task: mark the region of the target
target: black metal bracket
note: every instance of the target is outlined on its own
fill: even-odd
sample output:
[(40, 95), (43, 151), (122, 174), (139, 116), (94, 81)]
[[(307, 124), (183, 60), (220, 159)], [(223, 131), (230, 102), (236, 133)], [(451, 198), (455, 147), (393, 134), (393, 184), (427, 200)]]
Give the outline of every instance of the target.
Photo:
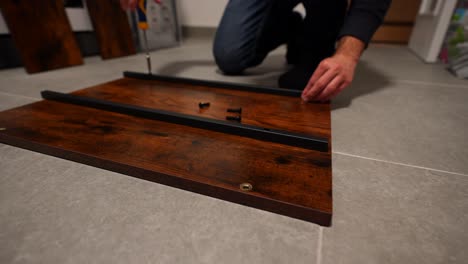
[(328, 152), (328, 140), (323, 138), (313, 137), (307, 135), (292, 133), (285, 131), (265, 128), (237, 123), (189, 115), (168, 111), (120, 103), (94, 98), (45, 90), (41, 92), (42, 97), (46, 99), (88, 107), (118, 113), (144, 118), (182, 125), (240, 136), (246, 137), (259, 140), (277, 143), (319, 151), (324, 152)]
[(273, 88), (261, 86), (247, 85), (225, 82), (211, 81), (196, 79), (178, 77), (158, 75), (143, 73), (124, 71), (123, 73), (124, 77), (137, 79), (148, 80), (155, 80), (168, 82), (183, 83), (195, 85), (198, 85), (216, 88), (220, 88), (234, 90), (247, 91), (251, 92), (271, 94), (284, 96), (297, 97), (301, 96), (302, 91), (278, 88)]

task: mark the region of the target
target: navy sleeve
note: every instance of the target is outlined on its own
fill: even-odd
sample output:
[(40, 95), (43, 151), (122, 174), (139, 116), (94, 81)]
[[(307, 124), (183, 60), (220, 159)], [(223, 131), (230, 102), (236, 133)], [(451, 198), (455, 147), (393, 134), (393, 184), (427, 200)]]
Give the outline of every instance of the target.
[(351, 5), (348, 12), (343, 26), (338, 37), (340, 38), (347, 35), (355, 37), (363, 41), (367, 45), (375, 32), (382, 23), (388, 9), (391, 3), (391, 0), (352, 0)]

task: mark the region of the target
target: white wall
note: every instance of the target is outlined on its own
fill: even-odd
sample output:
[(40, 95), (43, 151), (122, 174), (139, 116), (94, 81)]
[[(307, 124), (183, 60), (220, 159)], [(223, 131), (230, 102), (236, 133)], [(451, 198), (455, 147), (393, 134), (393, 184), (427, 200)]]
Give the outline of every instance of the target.
[[(66, 8), (66, 12), (70, 22), (72, 30), (75, 32), (86, 31), (92, 31), (93, 29), (90, 18), (87, 11), (81, 8)], [(0, 14), (0, 34), (9, 34), (9, 31), (7, 26), (1, 13)]]
[(9, 31), (3, 17), (1, 13), (0, 14), (0, 34), (8, 34), (9, 32)]
[[(442, 46), (447, 30), (449, 27), (452, 15), (457, 4), (457, 0), (439, 0), (436, 6), (433, 1), (423, 1), (421, 8), (415, 23), (409, 43), (409, 48), (415, 52), (419, 56), (427, 63), (434, 63), (438, 61), (438, 56)], [(430, 10), (432, 6), (434, 9)]]
[(228, 1), (229, 0), (176, 0), (178, 4), (180, 14), (179, 15), (180, 20), (181, 24), (185, 26), (200, 27), (217, 27), (218, 23), (219, 23), (225, 7)]
[[(205, 27), (217, 27), (222, 15), (228, 0), (176, 0), (178, 4), (178, 8), (180, 13), (179, 16), (181, 24), (186, 26)], [(76, 21), (73, 18), (71, 22), (73, 28), (78, 31), (82, 31), (82, 27), (87, 27), (91, 28), (89, 21), (88, 23), (89, 18), (85, 17), (87, 18)], [(8, 32), (7, 28), (0, 13), (0, 34), (4, 34)]]
[[(224, 9), (228, 2), (228, 0), (176, 0), (178, 5), (179, 17), (181, 24), (185, 26), (206, 27), (217, 27), (223, 13)], [(294, 9), (302, 14), (305, 15), (305, 11), (301, 3)]]

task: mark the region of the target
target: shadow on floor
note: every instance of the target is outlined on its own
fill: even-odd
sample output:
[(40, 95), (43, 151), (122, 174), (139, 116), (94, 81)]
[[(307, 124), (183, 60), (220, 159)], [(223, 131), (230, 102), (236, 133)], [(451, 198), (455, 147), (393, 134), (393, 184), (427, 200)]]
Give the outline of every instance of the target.
[[(158, 72), (163, 75), (176, 75), (189, 69), (195, 67), (212, 67), (216, 69), (216, 73), (223, 75), (218, 69), (213, 58), (212, 60), (192, 60), (174, 61), (167, 64), (161, 67)], [(282, 71), (288, 68), (285, 64), (285, 60), (284, 55), (280, 54), (272, 54), (267, 57), (261, 65), (247, 69), (243, 74), (238, 76), (253, 76), (269, 74), (273, 71)]]
[(373, 93), (386, 87), (390, 84), (390, 79), (382, 73), (372, 67), (368, 63), (361, 61), (358, 65), (353, 83), (347, 88), (339, 94), (336, 98), (332, 100), (331, 106), (332, 110), (349, 107), (354, 99), (364, 95)]
[[(364, 95), (373, 93), (386, 87), (390, 82), (389, 78), (369, 65), (366, 61), (361, 61), (356, 70), (355, 78), (351, 86), (346, 89), (332, 101), (332, 110), (349, 107), (354, 99)], [(243, 75), (235, 76), (227, 76), (227, 82), (233, 82), (273, 87), (278, 88), (277, 81), (280, 75), (288, 69), (288, 66), (285, 64), (284, 55), (278, 54), (274, 54), (267, 57), (265, 61), (259, 66), (248, 69)], [(158, 70), (158, 74), (171, 76), (178, 75), (194, 67), (212, 67), (216, 74), (223, 75), (218, 69), (214, 60), (185, 60), (183, 61), (175, 61), (165, 65)]]
[(188, 71), (192, 68), (199, 67), (207, 67), (212, 68), (214, 73), (221, 76), (225, 76), (228, 82), (232, 82), (258, 85), (274, 87), (278, 87), (277, 80), (280, 75), (287, 70), (287, 66), (285, 63), (284, 55), (278, 54), (272, 54), (265, 59), (265, 60), (261, 65), (247, 69), (242, 75), (224, 75), (218, 68), (213, 60), (192, 60), (174, 61), (167, 64), (158, 69), (158, 74), (172, 76), (178, 76), (184, 72)]
[(185, 60), (183, 61), (177, 61), (171, 62), (163, 66), (158, 70), (158, 74), (172, 76), (178, 75), (178, 74), (187, 70), (188, 69), (195, 67), (216, 67), (215, 61), (211, 60)]

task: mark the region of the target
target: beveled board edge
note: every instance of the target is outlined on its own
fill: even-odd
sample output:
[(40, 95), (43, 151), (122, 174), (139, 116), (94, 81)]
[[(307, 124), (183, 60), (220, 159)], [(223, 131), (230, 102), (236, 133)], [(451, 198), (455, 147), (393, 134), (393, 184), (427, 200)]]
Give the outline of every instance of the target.
[(325, 212), (272, 199), (251, 195), (247, 192), (232, 190), (194, 181), (173, 175), (165, 174), (101, 158), (77, 152), (62, 149), (48, 145), (39, 143), (8, 135), (0, 130), (0, 142), (9, 145), (37, 152), (56, 157), (80, 163), (103, 169), (127, 175), (141, 179), (185, 190), (231, 202), (255, 208), (321, 225), (327, 227), (331, 226), (332, 214)]
[(226, 89), (244, 91), (277, 95), (293, 97), (300, 97), (303, 91), (288, 89), (278, 88), (274, 88), (256, 85), (251, 85), (217, 81), (211, 81), (199, 79), (194, 79), (190, 78), (169, 76), (152, 74), (135, 72), (128, 71), (124, 71), (123, 74), (124, 77), (143, 80), (154, 80), (170, 82), (175, 82), (187, 84), (206, 86), (208, 87)]

